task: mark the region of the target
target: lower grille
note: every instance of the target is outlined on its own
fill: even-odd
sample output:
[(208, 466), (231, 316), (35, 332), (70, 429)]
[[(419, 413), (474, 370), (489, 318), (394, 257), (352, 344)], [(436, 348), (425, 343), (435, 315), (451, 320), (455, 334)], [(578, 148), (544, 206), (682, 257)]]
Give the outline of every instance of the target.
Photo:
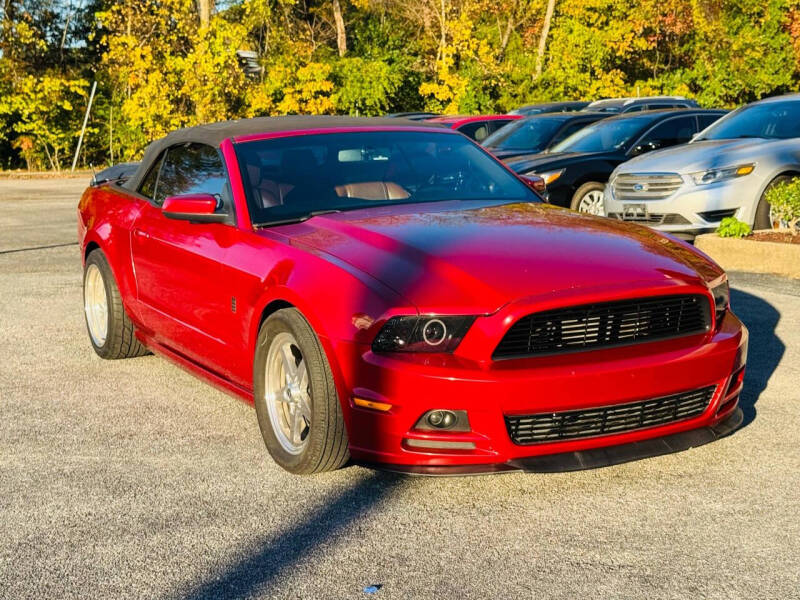
[(687, 420), (701, 415), (707, 408), (714, 394), (716, 386), (709, 386), (704, 388), (644, 401), (580, 410), (517, 416), (505, 416), (506, 426), (511, 440), (517, 445), (527, 445), (617, 434), (649, 428)]
[(609, 213), (608, 217), (629, 222), (652, 224), (664, 224), (668, 225), (687, 224), (691, 222), (681, 215), (673, 213), (665, 214), (652, 213), (644, 214), (639, 213), (635, 214)]

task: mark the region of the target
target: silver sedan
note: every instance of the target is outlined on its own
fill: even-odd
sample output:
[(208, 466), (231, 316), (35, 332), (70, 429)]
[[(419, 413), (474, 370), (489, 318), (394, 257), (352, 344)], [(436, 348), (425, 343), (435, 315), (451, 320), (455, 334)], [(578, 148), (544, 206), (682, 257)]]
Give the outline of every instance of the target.
[(642, 155), (620, 165), (611, 175), (605, 194), (605, 212), (609, 217), (646, 224), (681, 237), (692, 238), (697, 234), (715, 230), (723, 218), (733, 216), (757, 229), (769, 228), (773, 221), (768, 204), (764, 198), (767, 189), (778, 182), (800, 175), (800, 93), (767, 99), (739, 108), (702, 131), (690, 143)]

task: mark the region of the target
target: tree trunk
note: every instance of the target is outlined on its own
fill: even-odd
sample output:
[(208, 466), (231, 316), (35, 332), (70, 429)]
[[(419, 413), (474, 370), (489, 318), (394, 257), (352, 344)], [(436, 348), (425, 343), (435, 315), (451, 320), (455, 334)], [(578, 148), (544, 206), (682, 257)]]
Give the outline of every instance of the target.
[(546, 11), (538, 48), (536, 63), (536, 72), (535, 74), (537, 79), (540, 77), (543, 69), (543, 64), (549, 30), (550, 28), (556, 0), (548, 0)]
[(344, 20), (342, 14), (341, 4), (339, 0), (332, 0), (333, 13), (336, 29), (336, 33), (338, 53), (340, 57), (343, 57), (347, 51), (346, 32)]
[(201, 28), (202, 27), (206, 27), (209, 25), (212, 12), (214, 7), (214, 0), (196, 0), (197, 4), (197, 9)]
[(499, 54), (498, 58), (500, 62), (504, 58), (511, 35), (514, 30), (515, 19), (513, 15), (508, 19), (505, 30), (501, 33)]

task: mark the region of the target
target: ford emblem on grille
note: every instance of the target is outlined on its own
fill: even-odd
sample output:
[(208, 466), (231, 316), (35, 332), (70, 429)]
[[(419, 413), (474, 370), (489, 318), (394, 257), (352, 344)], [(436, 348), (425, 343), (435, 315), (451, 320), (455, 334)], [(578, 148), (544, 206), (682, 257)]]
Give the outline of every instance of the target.
[(639, 192), (643, 191), (647, 191), (648, 187), (647, 184), (641, 183), (637, 183), (633, 185), (633, 190)]

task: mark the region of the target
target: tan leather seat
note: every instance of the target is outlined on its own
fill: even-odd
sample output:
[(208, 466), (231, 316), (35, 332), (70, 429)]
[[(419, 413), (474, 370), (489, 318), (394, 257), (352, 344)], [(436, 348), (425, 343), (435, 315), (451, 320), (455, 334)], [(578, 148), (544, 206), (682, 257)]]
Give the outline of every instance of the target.
[(335, 187), (336, 194), (340, 197), (349, 198), (355, 198), (367, 200), (394, 200), (407, 199), (410, 195), (403, 187), (393, 182), (379, 181), (352, 183), (341, 185)]
[(262, 169), (256, 165), (247, 165), (247, 169), (250, 182), (257, 203), (263, 208), (269, 208), (283, 204), (283, 198), (294, 186), (290, 184), (283, 184), (268, 178), (263, 178)]

